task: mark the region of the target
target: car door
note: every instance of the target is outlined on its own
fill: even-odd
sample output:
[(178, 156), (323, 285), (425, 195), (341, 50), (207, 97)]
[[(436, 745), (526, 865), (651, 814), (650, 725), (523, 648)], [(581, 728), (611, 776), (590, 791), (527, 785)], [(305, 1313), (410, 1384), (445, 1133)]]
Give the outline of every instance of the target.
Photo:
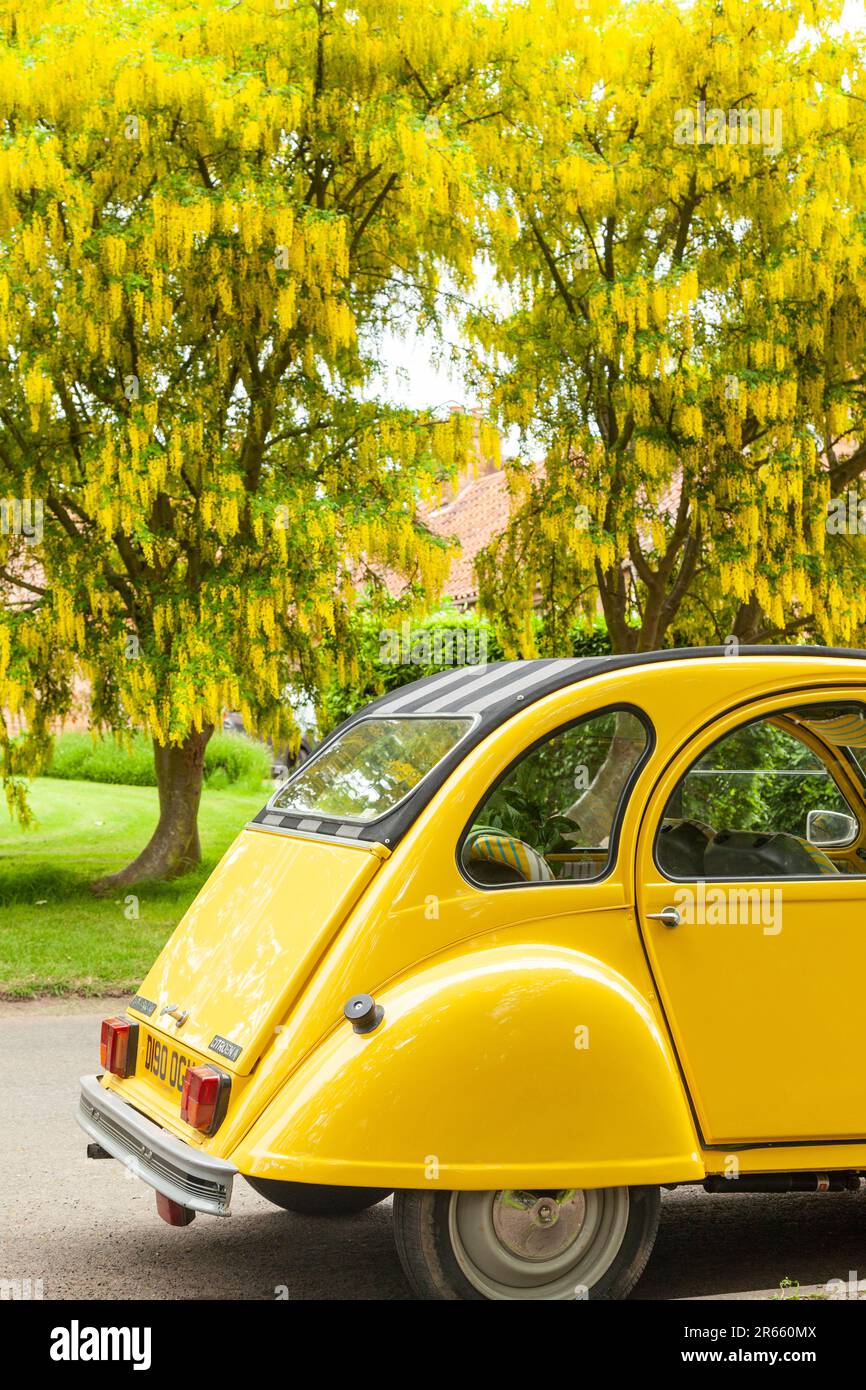
[[(862, 761), (866, 756), (866, 704), (852, 698), (851, 690), (832, 690), (774, 697), (730, 712), (685, 744), (660, 778), (648, 802), (638, 842), (636, 880), (641, 931), (705, 1144), (713, 1146), (861, 1138), (866, 1137), (866, 845)], [(818, 846), (816, 827), (831, 825), (835, 842)]]

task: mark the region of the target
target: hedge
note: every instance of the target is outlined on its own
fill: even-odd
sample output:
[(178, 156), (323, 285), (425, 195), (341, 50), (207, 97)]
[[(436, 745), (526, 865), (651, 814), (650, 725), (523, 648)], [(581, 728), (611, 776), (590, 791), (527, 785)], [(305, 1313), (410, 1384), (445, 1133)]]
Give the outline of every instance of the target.
[[(139, 731), (122, 742), (110, 736), (93, 737), (90, 733), (66, 732), (55, 739), (52, 759), (45, 775), (53, 778), (125, 785), (156, 786), (152, 741)], [(205, 752), (205, 785), (211, 789), (257, 790), (270, 775), (272, 758), (269, 748), (242, 734), (221, 732), (212, 735)]]

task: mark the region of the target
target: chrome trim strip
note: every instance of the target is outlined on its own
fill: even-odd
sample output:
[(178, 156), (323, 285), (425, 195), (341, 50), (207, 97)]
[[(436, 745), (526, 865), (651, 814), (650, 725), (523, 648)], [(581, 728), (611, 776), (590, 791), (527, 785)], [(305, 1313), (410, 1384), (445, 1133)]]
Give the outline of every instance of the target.
[(108, 1153), (155, 1190), (189, 1208), (215, 1215), (229, 1216), (233, 1177), (238, 1170), (227, 1161), (199, 1151), (170, 1134), (113, 1093), (100, 1086), (98, 1076), (81, 1077), (81, 1091), (77, 1120), (86, 1133)]

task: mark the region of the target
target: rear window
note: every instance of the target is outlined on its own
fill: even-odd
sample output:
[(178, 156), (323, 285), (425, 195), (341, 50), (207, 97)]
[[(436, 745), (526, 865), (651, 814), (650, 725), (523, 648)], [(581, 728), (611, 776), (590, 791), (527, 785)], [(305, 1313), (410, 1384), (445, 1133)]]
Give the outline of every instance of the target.
[(284, 812), (370, 822), (387, 813), (402, 801), (471, 728), (472, 718), (405, 717), (369, 718), (351, 727), (307, 762), (274, 797), (270, 806)]

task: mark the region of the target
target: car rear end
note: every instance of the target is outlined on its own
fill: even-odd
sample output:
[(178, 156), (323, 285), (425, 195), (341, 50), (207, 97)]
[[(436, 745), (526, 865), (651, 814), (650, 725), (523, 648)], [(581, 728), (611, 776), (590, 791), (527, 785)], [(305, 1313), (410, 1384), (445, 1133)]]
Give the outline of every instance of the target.
[[(82, 1078), (78, 1118), (89, 1138), (92, 1157), (114, 1157), (157, 1191), (159, 1214), (173, 1224), (185, 1224), (197, 1212), (228, 1215), (236, 1169), (231, 1160), (233, 1120), (264, 1108), (254, 1092), (278, 1039), (323, 960), (391, 851), (375, 837), (381, 813), (399, 804), (462, 735), (467, 723), (438, 721), (435, 729), (392, 721), (369, 721), (370, 727), (337, 737), (276, 793), (265, 813), (243, 829), (203, 888), (125, 1011), (102, 1021), (99, 1075)], [(287, 806), (296, 824), (288, 830), (283, 823)], [(336, 1023), (343, 1000), (333, 1000)]]

